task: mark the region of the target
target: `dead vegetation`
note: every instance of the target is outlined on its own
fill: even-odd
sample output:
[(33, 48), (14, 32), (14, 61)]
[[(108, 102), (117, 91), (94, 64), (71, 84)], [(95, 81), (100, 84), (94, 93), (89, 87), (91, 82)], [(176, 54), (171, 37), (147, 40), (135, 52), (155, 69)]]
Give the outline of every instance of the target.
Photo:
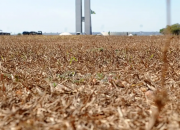
[(0, 41), (0, 129), (23, 130), (50, 130), (67, 130), (72, 130), (76, 129), (81, 130), (114, 130), (130, 130), (156, 129), (164, 130), (166, 129), (171, 130), (180, 129), (180, 103), (178, 99), (180, 98), (180, 41), (179, 37), (152, 36), (150, 37), (121, 37), (83, 36), (1, 36)]

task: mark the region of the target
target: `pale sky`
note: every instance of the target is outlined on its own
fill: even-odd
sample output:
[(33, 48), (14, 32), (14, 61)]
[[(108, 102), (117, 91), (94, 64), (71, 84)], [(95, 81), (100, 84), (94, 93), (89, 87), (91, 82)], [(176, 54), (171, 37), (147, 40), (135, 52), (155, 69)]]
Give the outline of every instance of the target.
[[(3, 30), (4, 32), (21, 33), (24, 31), (38, 31), (40, 30), (44, 32), (75, 32), (75, 0), (0, 0), (0, 30)], [(91, 0), (91, 9), (97, 13), (92, 16), (92, 28), (93, 32), (109, 31), (113, 32), (136, 31), (159, 31), (159, 29), (166, 26), (166, 0)], [(171, 24), (180, 23), (180, 19), (179, 15), (180, 9), (180, 0), (171, 0)]]

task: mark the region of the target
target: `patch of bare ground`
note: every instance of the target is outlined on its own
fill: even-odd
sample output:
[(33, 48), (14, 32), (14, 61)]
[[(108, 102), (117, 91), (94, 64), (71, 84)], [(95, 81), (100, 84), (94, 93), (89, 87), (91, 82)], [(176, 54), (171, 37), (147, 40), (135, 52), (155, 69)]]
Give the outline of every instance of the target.
[(173, 37), (157, 36), (145, 37), (120, 37), (112, 36), (108, 37), (98, 36), (0, 36), (0, 129), (19, 130), (76, 130), (74, 129), (83, 130), (120, 130), (142, 130), (146, 129), (158, 130), (176, 130), (180, 129), (180, 86), (180, 38), (175, 36)]

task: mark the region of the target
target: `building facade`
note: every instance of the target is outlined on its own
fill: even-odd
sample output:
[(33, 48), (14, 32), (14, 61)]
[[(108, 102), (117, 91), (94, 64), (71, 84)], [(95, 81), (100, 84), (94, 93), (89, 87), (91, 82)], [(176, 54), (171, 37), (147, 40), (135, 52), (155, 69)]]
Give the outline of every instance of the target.
[(82, 33), (82, 22), (86, 22), (83, 24), (85, 25), (84, 30), (85, 28), (84, 33), (87, 35), (91, 35), (92, 33), (91, 17), (91, 1), (89, 0), (84, 0), (84, 18), (82, 15), (82, 0), (76, 0), (75, 4), (76, 3), (75, 7), (76, 5), (76, 12), (75, 10), (76, 14), (76, 33), (79, 32), (77, 33)]

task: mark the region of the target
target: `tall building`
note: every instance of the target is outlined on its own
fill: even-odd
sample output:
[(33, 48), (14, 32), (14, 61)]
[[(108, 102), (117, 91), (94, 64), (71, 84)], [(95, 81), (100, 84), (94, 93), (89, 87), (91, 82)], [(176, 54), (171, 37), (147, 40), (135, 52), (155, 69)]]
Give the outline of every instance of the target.
[(85, 22), (84, 26), (85, 24), (84, 30), (85, 28), (84, 32), (85, 31), (84, 33), (88, 35), (91, 35), (92, 33), (91, 18), (91, 9), (90, 4), (91, 6), (91, 1), (89, 0), (84, 0), (84, 15), (86, 16), (82, 17), (82, 0), (76, 0), (76, 32), (78, 32), (82, 33), (82, 22)]
[(78, 32), (82, 33), (82, 0), (76, 0), (76, 32)]

